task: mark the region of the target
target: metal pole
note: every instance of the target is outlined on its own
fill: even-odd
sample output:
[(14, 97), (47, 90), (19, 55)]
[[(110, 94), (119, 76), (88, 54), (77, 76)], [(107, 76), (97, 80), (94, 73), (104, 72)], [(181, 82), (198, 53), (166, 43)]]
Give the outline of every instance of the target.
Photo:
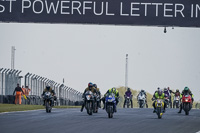
[(2, 72), (1, 72), (3, 69), (2, 67), (0, 70), (0, 95), (1, 95), (2, 89)]
[(127, 89), (128, 85), (128, 54), (126, 54), (126, 62), (125, 75), (125, 89)]

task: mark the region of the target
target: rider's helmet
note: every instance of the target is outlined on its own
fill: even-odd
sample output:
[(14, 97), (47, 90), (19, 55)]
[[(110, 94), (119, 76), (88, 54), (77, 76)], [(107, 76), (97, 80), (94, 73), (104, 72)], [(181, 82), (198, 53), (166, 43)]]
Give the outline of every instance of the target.
[(130, 88), (127, 88), (127, 91), (130, 91)]
[(160, 88), (158, 91), (158, 95), (161, 96), (163, 92), (162, 91)]
[(114, 87), (113, 86), (112, 91), (113, 92), (110, 92), (115, 94), (116, 92), (116, 88)]
[(158, 87), (157, 90), (160, 90), (160, 87)]
[(179, 92), (179, 89), (176, 89), (176, 92)]
[(95, 84), (93, 84), (93, 87), (97, 88), (97, 85)]
[(145, 92), (142, 88), (141, 92), (144, 93)]
[(90, 81), (88, 84), (88, 87), (93, 87), (93, 85)]
[(184, 90), (185, 91), (187, 92), (189, 89), (188, 87), (185, 87)]
[(164, 92), (168, 91), (168, 89), (166, 88), (164, 88)]
[(48, 85), (47, 84), (46, 88), (49, 92), (50, 89), (50, 86)]

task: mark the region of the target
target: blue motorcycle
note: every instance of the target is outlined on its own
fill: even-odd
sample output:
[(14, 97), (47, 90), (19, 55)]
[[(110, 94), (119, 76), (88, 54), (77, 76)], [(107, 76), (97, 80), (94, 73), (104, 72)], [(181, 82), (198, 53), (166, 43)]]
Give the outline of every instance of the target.
[(115, 94), (111, 93), (112, 94), (107, 94), (107, 95), (105, 99), (105, 103), (106, 111), (108, 114), (108, 118), (113, 118), (113, 115), (116, 109), (116, 105)]

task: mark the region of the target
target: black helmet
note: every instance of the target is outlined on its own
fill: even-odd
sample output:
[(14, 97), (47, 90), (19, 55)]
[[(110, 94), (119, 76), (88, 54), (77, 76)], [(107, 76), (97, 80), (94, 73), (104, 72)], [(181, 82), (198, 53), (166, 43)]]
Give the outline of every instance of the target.
[(161, 96), (163, 92), (162, 92), (161, 88), (159, 91), (158, 89), (158, 95)]
[(179, 92), (179, 89), (176, 89), (176, 92)]
[(141, 92), (145, 92), (142, 88)]
[(95, 84), (93, 84), (93, 87), (97, 88), (97, 85)]
[(127, 91), (130, 91), (130, 88), (127, 88)]
[(47, 84), (46, 88), (49, 92), (50, 89), (50, 86), (48, 85)]

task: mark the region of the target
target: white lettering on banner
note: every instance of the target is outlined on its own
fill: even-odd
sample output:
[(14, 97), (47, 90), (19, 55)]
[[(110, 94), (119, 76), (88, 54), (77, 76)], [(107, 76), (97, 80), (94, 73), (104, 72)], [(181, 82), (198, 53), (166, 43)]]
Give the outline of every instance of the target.
[[(71, 0), (54, 0), (56, 1), (50, 0), (52, 1), (46, 0), (22, 0), (22, 8), (21, 12), (23, 13), (27, 10), (32, 10), (33, 13), (38, 14), (44, 13), (49, 14), (51, 13), (56, 14), (75, 15), (73, 14), (86, 15), (88, 14), (98, 16), (104, 15), (107, 16), (115, 16), (115, 14), (117, 14), (121, 16), (144, 17), (167, 17), (165, 18), (172, 17), (181, 17), (183, 18), (188, 17), (186, 14), (189, 14), (189, 17), (194, 18), (198, 18), (199, 17), (200, 9), (200, 5), (198, 4), (185, 5), (180, 3), (161, 3), (131, 2), (130, 3), (120, 2), (119, 3), (118, 9), (114, 8), (112, 4), (112, 2), (100, 1), (101, 2), (89, 0), (83, 1), (75, 0), (69, 1)], [(10, 8), (8, 8), (10, 13), (13, 12), (13, 7), (17, 0), (7, 0), (4, 2), (9, 2)], [(5, 12), (7, 9), (6, 5), (0, 4), (0, 13)], [(151, 11), (151, 16), (149, 16), (150, 14)]]
[(153, 3), (151, 4), (156, 6), (156, 17), (158, 17), (158, 8), (160, 4), (160, 6), (164, 4), (161, 3)]
[(83, 4), (83, 15), (85, 15), (85, 10), (87, 9), (88, 10), (92, 9), (91, 6), (88, 6), (87, 8), (86, 4), (92, 4), (92, 1), (84, 1)]
[(151, 3), (142, 3), (140, 4), (145, 6), (145, 16), (147, 16), (147, 5), (151, 5)]
[(61, 1), (61, 14), (71, 14), (69, 12), (65, 12), (62, 10), (67, 9), (69, 8), (69, 6), (65, 6), (62, 4), (67, 3), (69, 3), (71, 1)]
[(200, 10), (200, 7), (197, 3), (196, 6), (196, 19), (198, 16), (198, 10)]
[[(31, 1), (29, 0), (22, 0), (22, 13), (24, 13), (24, 8), (30, 8), (31, 6)], [(25, 2), (28, 2), (30, 4), (27, 6), (25, 6)]]
[(12, 2), (17, 0), (8, 0), (6, 1), (10, 1), (10, 7), (9, 11), (11, 14), (12, 10)]
[(193, 3), (191, 6), (191, 18), (193, 18)]
[(141, 3), (132, 2), (131, 5), (131, 13), (130, 11), (131, 16), (140, 16), (140, 14), (134, 14), (133, 11), (136, 10), (134, 11), (139, 11), (139, 8), (133, 8), (134, 5), (139, 5)]
[(46, 9), (48, 14), (49, 14), (52, 8), (55, 15), (57, 12), (58, 7), (59, 3), (59, 1), (57, 1), (57, 4), (55, 8), (53, 1), (52, 3), (51, 1), (50, 4), (49, 9), (48, 7), (47, 0), (45, 0)]
[(120, 5), (120, 15), (123, 16), (129, 16), (129, 14), (123, 14), (123, 2), (121, 2)]
[(173, 6), (173, 4), (171, 3), (165, 3), (164, 6), (164, 17), (173, 17), (173, 15), (167, 15), (167, 12), (172, 12), (172, 9), (167, 8), (167, 6)]
[(108, 13), (108, 5), (109, 7), (108, 2), (106, 2), (106, 15), (109, 15), (114, 16), (116, 14), (112, 13)]
[[(43, 12), (43, 9), (44, 9), (44, 4), (43, 4), (42, 0), (36, 0), (33, 2), (33, 6), (32, 7), (33, 8), (33, 11), (34, 13), (39, 14)], [(40, 11), (37, 11), (35, 10), (35, 5), (37, 1), (38, 4), (40, 3), (41, 4), (41, 8)], [(40, 2), (38, 3), (38, 2)]]
[(96, 5), (97, 7), (96, 2), (94, 2), (94, 6), (93, 10), (94, 14), (98, 16), (98, 15), (102, 15), (103, 13), (104, 2), (101, 2), (101, 12), (99, 13), (96, 12)]
[[(71, 14), (74, 14), (74, 9), (75, 11), (76, 9), (81, 16), (81, 13), (79, 9), (81, 7), (81, 3), (78, 1), (72, 1)], [(74, 7), (75, 2), (77, 4), (79, 4), (78, 7)]]
[[(183, 13), (184, 7), (184, 5), (182, 4), (175, 4), (175, 15), (173, 16), (177, 17), (177, 13), (179, 12), (182, 16), (183, 17), (185, 17)], [(177, 7), (180, 6), (183, 8), (180, 10), (178, 10)]]
[[(0, 13), (3, 13), (5, 11), (5, 7), (2, 5), (0, 5)], [(1, 8), (2, 8), (2, 9), (1, 10)]]

